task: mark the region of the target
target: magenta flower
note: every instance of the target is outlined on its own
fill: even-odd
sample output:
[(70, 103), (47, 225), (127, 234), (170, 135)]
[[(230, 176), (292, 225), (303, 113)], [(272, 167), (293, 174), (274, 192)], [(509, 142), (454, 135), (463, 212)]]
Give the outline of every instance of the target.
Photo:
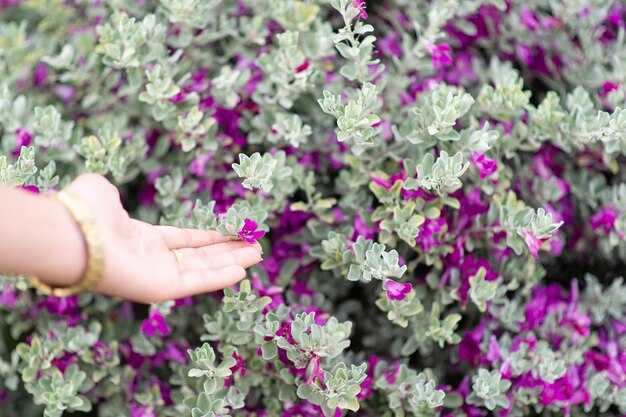
[(405, 299), (406, 295), (412, 290), (412, 285), (409, 283), (399, 283), (392, 280), (387, 280), (384, 285), (386, 290), (387, 296), (390, 300), (396, 300), (400, 301)]
[(238, 236), (249, 243), (253, 243), (257, 240), (265, 236), (265, 231), (257, 230), (258, 224), (253, 220), (249, 219), (245, 219), (242, 229), (238, 232)]
[(386, 37), (382, 38), (377, 41), (377, 48), (383, 55), (390, 56), (403, 57), (403, 52), (399, 37), (395, 34), (391, 34)]
[(152, 408), (146, 405), (141, 405), (131, 404), (130, 407), (131, 412), (130, 417), (156, 417), (156, 413), (152, 410)]
[(600, 90), (598, 94), (601, 97), (606, 97), (610, 92), (618, 90), (619, 86), (619, 84), (609, 81), (605, 81), (602, 85)]
[(300, 73), (305, 71), (310, 67), (310, 63), (311, 64), (309, 59), (305, 59), (305, 60), (302, 64), (295, 68), (296, 73)]
[(187, 95), (184, 91), (181, 91), (176, 94), (172, 96), (169, 98), (169, 102), (176, 104), (181, 102), (185, 99)]
[(63, 374), (70, 365), (77, 364), (78, 360), (77, 355), (69, 353), (65, 353), (62, 357), (51, 360), (51, 364), (55, 367), (59, 369)]
[(170, 333), (170, 329), (165, 320), (164, 316), (157, 310), (155, 309), (151, 311), (149, 318), (142, 323), (140, 331), (147, 336), (151, 337), (155, 335), (157, 331), (164, 336)]
[(356, 16), (359, 18), (366, 19), (368, 18), (368, 14), (365, 10), (366, 7), (365, 0), (353, 0), (353, 5), (359, 12), (360, 13)]
[(316, 355), (309, 363), (310, 370), (310, 376), (307, 381), (307, 384), (311, 384), (317, 379), (322, 383), (324, 383), (324, 370), (320, 367), (321, 357)]
[(154, 205), (157, 192), (156, 188), (153, 185), (149, 184), (140, 189), (138, 194), (138, 198), (141, 205), (145, 206), (149, 206)]
[(358, 236), (362, 236), (367, 239), (373, 239), (376, 231), (375, 228), (367, 225), (362, 217), (358, 214), (356, 214), (354, 220), (354, 231), (353, 238), (355, 241)]
[(520, 17), (523, 25), (533, 32), (536, 31), (540, 24), (535, 15), (526, 5), (522, 5), (520, 12)]
[(524, 230), (524, 239), (528, 247), (530, 252), (534, 258), (538, 258), (538, 252), (544, 240), (538, 238), (528, 230)]
[(0, 306), (5, 306), (10, 309), (14, 308), (17, 302), (18, 296), (18, 292), (11, 286), (6, 282), (0, 292)]
[(104, 365), (105, 363), (113, 358), (113, 352), (109, 346), (105, 343), (99, 340), (92, 346), (94, 364), (99, 365)]
[(432, 62), (435, 69), (440, 69), (451, 64), (453, 61), (450, 54), (451, 48), (448, 44), (444, 43), (440, 45), (436, 45), (432, 43), (428, 43), (426, 46), (428, 51), (431, 55)]
[(236, 363), (232, 368), (230, 368), (232, 373), (234, 374), (235, 372), (239, 371), (241, 376), (245, 376), (247, 371), (246, 366), (246, 364), (242, 356), (239, 355), (235, 352), (233, 352), (233, 358), (235, 359)]
[(27, 130), (22, 128), (18, 128), (15, 132), (16, 140), (16, 144), (15, 148), (12, 152), (12, 156), (17, 157), (20, 155), (21, 150), (22, 146), (26, 146), (26, 147), (30, 146), (34, 138), (34, 136), (31, 132)]
[(604, 234), (609, 234), (614, 228), (616, 219), (618, 218), (619, 214), (613, 207), (607, 206), (602, 209), (598, 212), (590, 217), (589, 221), (593, 230), (601, 229), (606, 233)]
[(189, 172), (197, 176), (201, 177), (206, 174), (206, 166), (207, 164), (213, 156), (213, 153), (209, 152), (208, 153), (199, 155), (195, 157), (188, 167)]
[(32, 81), (35, 86), (41, 86), (45, 84), (48, 77), (48, 71), (47, 66), (43, 62), (39, 62), (35, 67), (34, 71), (33, 72)]
[(490, 341), (487, 353), (484, 358), (491, 363), (498, 361), (502, 359), (502, 357), (499, 344), (496, 337), (493, 334), (490, 339)]
[(24, 190), (35, 194), (39, 194), (40, 192), (39, 188), (37, 186), (33, 185), (26, 185), (24, 184), (19, 187), (20, 188)]
[(72, 101), (76, 93), (76, 89), (71, 86), (60, 84), (58, 84), (51, 87), (51, 91), (60, 99), (66, 104)]
[(479, 152), (474, 152), (472, 156), (470, 157), (470, 161), (478, 168), (481, 179), (485, 179), (497, 171), (497, 163), (495, 159), (488, 158), (483, 154), (477, 153)]

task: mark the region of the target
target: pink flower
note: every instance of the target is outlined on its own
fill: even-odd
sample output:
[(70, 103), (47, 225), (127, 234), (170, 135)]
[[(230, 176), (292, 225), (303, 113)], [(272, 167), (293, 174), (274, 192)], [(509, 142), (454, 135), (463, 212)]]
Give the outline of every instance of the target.
[(245, 376), (247, 371), (245, 362), (243, 358), (235, 352), (233, 352), (233, 357), (237, 363), (230, 369), (233, 374), (238, 371), (239, 371), (241, 376)]
[(358, 214), (356, 214), (354, 220), (354, 231), (353, 238), (355, 241), (358, 236), (362, 236), (367, 239), (373, 239), (375, 235), (376, 229), (373, 227), (367, 225), (362, 217)]
[(310, 66), (310, 60), (308, 59), (306, 59), (302, 64), (295, 68), (296, 73), (300, 73), (306, 71)]
[(170, 97), (169, 100), (172, 103), (176, 104), (184, 100), (186, 100), (185, 99), (187, 95), (184, 91), (181, 91), (176, 94)]
[(524, 234), (524, 239), (528, 247), (530, 252), (534, 258), (538, 258), (538, 252), (541, 247), (542, 243), (548, 239), (539, 239), (529, 231), (525, 229)]
[(157, 192), (156, 188), (153, 185), (149, 184), (140, 189), (138, 194), (138, 198), (141, 205), (148, 206), (154, 205)]
[(32, 81), (35, 86), (41, 86), (45, 84), (48, 77), (48, 72), (46, 64), (39, 62), (35, 67), (32, 78)]
[(12, 152), (12, 156), (17, 157), (20, 155), (21, 150), (22, 146), (26, 147), (30, 146), (34, 138), (34, 136), (31, 132), (27, 130), (22, 128), (18, 128), (15, 132), (16, 140), (16, 144), (15, 148)]
[(522, 5), (520, 12), (520, 17), (523, 24), (525, 26), (530, 30), (534, 32), (539, 26), (539, 22), (532, 11), (526, 6)]
[(60, 99), (66, 104), (72, 101), (76, 93), (76, 89), (71, 86), (58, 84), (51, 87), (52, 92)]
[(316, 355), (312, 360), (309, 365), (311, 370), (310, 376), (307, 381), (307, 384), (311, 384), (317, 379), (322, 383), (324, 383), (324, 370), (320, 367), (321, 357)]
[(165, 320), (164, 316), (157, 310), (155, 309), (151, 311), (149, 318), (142, 323), (140, 331), (147, 336), (151, 337), (154, 336), (157, 331), (163, 335), (169, 335), (170, 329)]
[(613, 207), (607, 206), (602, 209), (591, 217), (589, 221), (593, 230), (602, 229), (608, 235), (614, 228), (616, 219), (618, 218), (619, 214)]
[(384, 285), (386, 290), (387, 296), (390, 300), (404, 300), (406, 296), (412, 289), (412, 285), (409, 283), (399, 283), (392, 280), (387, 280)]
[(436, 69), (440, 69), (452, 63), (453, 61), (450, 54), (451, 48), (448, 44), (444, 43), (440, 45), (436, 45), (432, 43), (428, 43), (426, 46), (428, 51), (431, 55), (433, 65)]
[(497, 164), (496, 160), (487, 157), (483, 154), (475, 152), (470, 158), (470, 161), (478, 168), (480, 177), (481, 179), (485, 179), (497, 171)]
[(5, 306), (11, 309), (16, 305), (18, 297), (18, 292), (6, 282), (3, 287), (0, 291), (0, 306)]
[(39, 188), (37, 186), (33, 185), (22, 185), (18, 188), (20, 188), (24, 190), (35, 194), (39, 194), (40, 192)]
[(490, 362), (494, 362), (498, 361), (502, 359), (499, 343), (494, 335), (492, 335), (490, 339), (490, 341), (487, 354), (486, 353), (485, 359)]
[(141, 405), (131, 404), (130, 406), (131, 412), (130, 417), (156, 417), (156, 414), (149, 406), (145, 405)]
[(395, 34), (391, 34), (386, 37), (382, 38), (377, 41), (377, 45), (378, 49), (383, 55), (390, 56), (403, 57), (403, 51), (401, 46), (399, 37)]
[(600, 90), (598, 94), (601, 97), (606, 97), (610, 92), (618, 90), (619, 86), (619, 84), (609, 81), (605, 81), (602, 85)]
[(198, 155), (194, 159), (190, 164), (188, 168), (189, 172), (197, 176), (201, 177), (205, 175), (206, 171), (206, 166), (209, 161), (213, 156), (213, 154), (209, 152), (209, 153)]
[(357, 18), (367, 19), (368, 18), (368, 14), (365, 10), (366, 7), (365, 0), (353, 0), (353, 6), (360, 12), (357, 16)]
[(57, 368), (63, 373), (65, 373), (65, 371), (70, 365), (77, 364), (78, 360), (75, 354), (65, 353), (62, 357), (53, 359), (51, 362), (52, 365)]
[(253, 220), (249, 219), (244, 219), (244, 225), (238, 233), (239, 237), (245, 240), (249, 243), (254, 243), (258, 239), (264, 237), (265, 231), (260, 230), (256, 230), (258, 226), (257, 222)]

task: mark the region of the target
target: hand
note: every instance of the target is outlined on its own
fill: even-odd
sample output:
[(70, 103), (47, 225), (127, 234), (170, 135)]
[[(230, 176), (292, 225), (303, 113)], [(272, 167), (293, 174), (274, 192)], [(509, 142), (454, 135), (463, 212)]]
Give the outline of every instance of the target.
[[(247, 268), (261, 261), (261, 248), (258, 243), (252, 244), (223, 236), (218, 232), (176, 228), (167, 226), (155, 226), (131, 218), (122, 206), (117, 188), (102, 176), (86, 173), (75, 180), (64, 189), (80, 198), (90, 208), (96, 219), (104, 243), (105, 261), (105, 271), (100, 283), (94, 290), (101, 293), (139, 302), (153, 302), (180, 298), (185, 296), (219, 290), (231, 286), (245, 277)], [(172, 249), (177, 249), (182, 256), (182, 260), (178, 261)]]

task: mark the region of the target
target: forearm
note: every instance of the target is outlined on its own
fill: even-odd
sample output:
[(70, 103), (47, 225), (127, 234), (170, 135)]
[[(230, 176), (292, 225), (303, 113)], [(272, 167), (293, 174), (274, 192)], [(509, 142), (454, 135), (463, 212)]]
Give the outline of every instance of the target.
[(16, 189), (0, 184), (0, 271), (5, 273), (26, 274), (34, 274), (50, 285), (65, 286), (73, 284), (80, 279), (86, 266), (86, 247), (80, 229), (64, 206), (53, 199)]

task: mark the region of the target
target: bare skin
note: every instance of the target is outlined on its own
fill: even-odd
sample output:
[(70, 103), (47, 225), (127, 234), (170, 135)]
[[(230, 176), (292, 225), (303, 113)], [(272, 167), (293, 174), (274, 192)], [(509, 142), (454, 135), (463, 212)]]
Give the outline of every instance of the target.
[[(143, 303), (154, 302), (214, 291), (233, 285), (245, 277), (247, 268), (261, 261), (261, 245), (227, 238), (216, 232), (153, 225), (132, 219), (123, 207), (116, 187), (103, 177), (95, 174), (84, 174), (74, 180), (65, 190), (80, 198), (92, 211), (102, 236), (105, 254), (105, 272), (95, 292)], [(86, 267), (87, 255), (86, 246), (79, 227), (62, 204), (53, 199), (0, 185), (0, 271), (18, 274), (33, 274), (52, 286), (68, 286), (78, 282)], [(183, 258), (179, 263), (172, 249), (178, 249)]]

